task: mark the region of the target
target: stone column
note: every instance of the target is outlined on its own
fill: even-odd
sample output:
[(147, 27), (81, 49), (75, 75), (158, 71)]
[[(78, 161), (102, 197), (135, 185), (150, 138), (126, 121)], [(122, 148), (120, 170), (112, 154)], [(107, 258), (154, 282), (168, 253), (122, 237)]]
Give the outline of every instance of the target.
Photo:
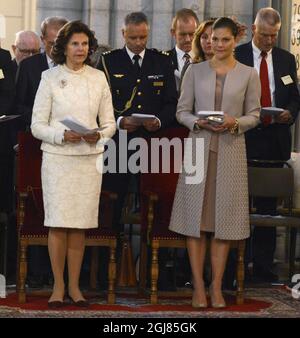
[(52, 0), (51, 2), (48, 0), (37, 0), (37, 18), (36, 22), (37, 26), (37, 31), (40, 32), (40, 25), (43, 20), (47, 17), (52, 16), (63, 16), (70, 20), (82, 20), (82, 0)]
[(205, 10), (205, 0), (183, 0), (182, 3), (182, 7), (188, 8), (193, 10), (197, 15), (200, 21), (200, 22), (204, 20)]
[(152, 40), (149, 40), (149, 47), (153, 46), (159, 50), (167, 50), (171, 49), (171, 44), (172, 40), (170, 32), (172, 17), (173, 19), (173, 1), (169, 1), (153, 0), (153, 10), (152, 33)]
[(95, 33), (99, 43), (108, 44), (110, 35), (110, 18), (111, 20), (110, 11), (110, 0), (85, 0), (83, 4), (83, 8), (82, 19)]
[(224, 16), (225, 8), (224, 0), (212, 0), (210, 1), (205, 1), (205, 18), (216, 17)]
[(248, 28), (247, 34), (247, 38), (240, 42), (243, 43), (250, 40), (252, 36), (251, 31), (251, 27), (253, 20), (253, 2), (251, 1), (237, 0), (232, 0), (230, 1), (225, 1), (224, 16), (232, 16), (232, 15), (236, 16), (239, 21), (240, 22), (246, 24)]
[(255, 17), (257, 12), (260, 8), (267, 7), (272, 7), (272, 0), (253, 0), (253, 17)]
[(121, 48), (124, 44), (124, 40), (123, 40), (121, 31), (124, 24), (124, 19), (128, 13), (135, 11), (140, 11), (142, 6), (142, 1), (140, 0), (115, 0), (114, 3), (114, 7), (112, 8), (113, 14), (113, 18), (112, 16), (113, 21), (112, 23), (113, 27), (110, 29), (113, 29), (114, 33), (111, 37), (111, 39), (110, 44), (115, 48)]

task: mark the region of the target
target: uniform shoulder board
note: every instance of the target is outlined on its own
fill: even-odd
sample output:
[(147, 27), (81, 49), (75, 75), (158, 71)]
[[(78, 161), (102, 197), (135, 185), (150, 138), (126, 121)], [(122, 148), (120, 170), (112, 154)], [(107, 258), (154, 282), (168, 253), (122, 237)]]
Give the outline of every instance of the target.
[(165, 51), (160, 51), (154, 48), (151, 48), (151, 51), (158, 54), (163, 55), (169, 56), (169, 53)]
[(102, 55), (104, 56), (108, 55), (113, 54), (120, 51), (122, 49), (113, 49), (115, 50), (111, 50), (103, 52)]

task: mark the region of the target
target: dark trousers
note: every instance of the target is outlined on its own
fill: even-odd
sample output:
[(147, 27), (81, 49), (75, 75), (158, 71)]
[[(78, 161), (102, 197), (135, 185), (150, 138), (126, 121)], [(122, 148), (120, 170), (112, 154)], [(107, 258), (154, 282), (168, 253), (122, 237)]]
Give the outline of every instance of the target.
[[(255, 227), (253, 231), (252, 237), (253, 259), (253, 265), (254, 271), (258, 268), (266, 270), (270, 270), (272, 267), (276, 245), (276, 227)], [(255, 202), (258, 214), (275, 215), (276, 213), (277, 198), (257, 198)]]
[[(273, 261), (276, 248), (276, 227), (255, 227), (253, 231), (252, 238), (253, 262), (253, 266), (254, 272), (261, 269), (264, 270), (271, 270), (272, 268)], [(277, 202), (277, 198), (268, 198), (258, 197), (254, 199), (254, 206), (256, 209), (258, 214), (269, 215), (276, 215)], [(283, 163), (264, 163), (254, 164), (258, 167), (279, 168), (283, 168)]]

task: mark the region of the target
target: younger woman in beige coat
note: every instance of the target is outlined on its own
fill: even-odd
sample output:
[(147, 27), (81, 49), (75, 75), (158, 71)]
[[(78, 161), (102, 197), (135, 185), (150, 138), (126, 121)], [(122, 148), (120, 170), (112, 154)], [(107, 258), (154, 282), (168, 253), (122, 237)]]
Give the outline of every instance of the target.
[[(212, 279), (210, 290), (211, 303), (213, 307), (225, 307), (225, 302), (221, 290), (222, 280), (231, 240), (240, 240), (249, 237), (248, 191), (247, 180), (247, 166), (244, 133), (258, 124), (260, 107), (260, 83), (256, 69), (241, 64), (234, 59), (234, 51), (238, 29), (235, 23), (230, 18), (220, 18), (213, 24), (212, 41), (212, 47), (214, 55), (212, 59), (198, 64), (192, 64), (188, 69), (183, 79), (177, 110), (177, 117), (178, 121), (188, 127), (191, 131), (189, 136), (194, 146), (198, 137), (204, 139), (204, 177), (201, 183), (188, 185), (187, 180), (191, 175), (184, 171), (179, 178), (171, 217), (170, 230), (187, 236), (187, 245), (192, 269), (194, 290), (192, 304), (196, 308), (207, 307), (207, 302), (203, 277), (203, 270), (206, 247), (206, 233), (212, 233), (211, 249)], [(200, 111), (223, 111), (225, 116), (223, 124), (216, 126), (209, 124), (207, 120), (200, 119), (193, 113)], [(193, 161), (197, 154), (193, 148)]]

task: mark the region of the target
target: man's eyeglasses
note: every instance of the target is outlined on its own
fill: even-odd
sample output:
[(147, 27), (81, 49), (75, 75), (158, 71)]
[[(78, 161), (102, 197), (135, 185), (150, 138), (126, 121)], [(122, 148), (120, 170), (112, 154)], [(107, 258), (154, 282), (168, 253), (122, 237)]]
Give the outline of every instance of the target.
[(17, 47), (21, 54), (22, 53), (24, 55), (34, 55), (40, 53), (40, 49), (22, 49), (18, 47)]

